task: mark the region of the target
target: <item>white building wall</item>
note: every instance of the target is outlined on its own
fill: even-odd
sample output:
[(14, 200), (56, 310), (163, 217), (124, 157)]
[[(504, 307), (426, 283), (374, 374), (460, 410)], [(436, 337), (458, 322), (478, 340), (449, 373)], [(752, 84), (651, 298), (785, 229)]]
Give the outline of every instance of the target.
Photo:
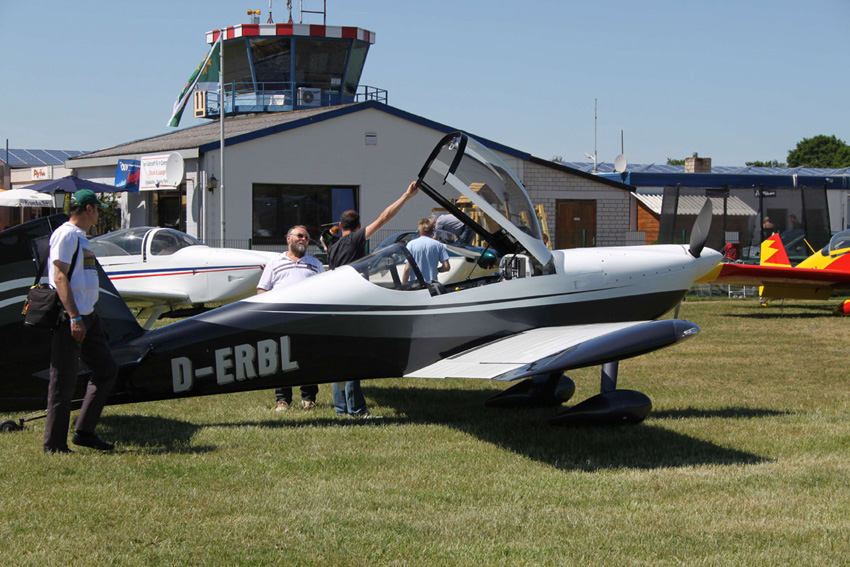
[[(419, 171), (442, 133), (377, 110), (367, 110), (234, 145), (225, 148), (225, 236), (227, 240), (252, 238), (252, 187), (254, 183), (344, 185), (359, 187), (359, 211), (364, 225), (374, 221), (386, 207), (402, 195), (410, 182), (416, 179)], [(418, 220), (431, 214), (432, 200), (421, 194), (409, 202), (387, 228), (400, 230), (415, 227)], [(207, 239), (216, 240), (220, 238), (220, 205), (221, 187), (212, 193), (206, 192), (208, 199), (206, 210)], [(219, 149), (204, 154), (203, 163), (208, 176), (212, 174), (221, 180)], [(377, 134), (377, 145), (366, 145), (366, 133)], [(340, 219), (326, 219), (331, 223)]]

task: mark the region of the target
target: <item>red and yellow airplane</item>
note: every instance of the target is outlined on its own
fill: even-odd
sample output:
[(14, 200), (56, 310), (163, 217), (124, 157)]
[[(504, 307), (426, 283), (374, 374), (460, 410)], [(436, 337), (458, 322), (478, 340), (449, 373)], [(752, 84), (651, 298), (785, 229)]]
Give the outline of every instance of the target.
[[(761, 297), (767, 299), (808, 299), (827, 300), (835, 291), (850, 290), (850, 229), (834, 235), (826, 246), (801, 262), (795, 268), (791, 265), (779, 234), (775, 234), (761, 244), (760, 265), (753, 265), (730, 263), (719, 264), (714, 270), (694, 283), (707, 283), (741, 285), (759, 285)], [(846, 299), (836, 307), (836, 313), (844, 315), (850, 314), (850, 299)]]

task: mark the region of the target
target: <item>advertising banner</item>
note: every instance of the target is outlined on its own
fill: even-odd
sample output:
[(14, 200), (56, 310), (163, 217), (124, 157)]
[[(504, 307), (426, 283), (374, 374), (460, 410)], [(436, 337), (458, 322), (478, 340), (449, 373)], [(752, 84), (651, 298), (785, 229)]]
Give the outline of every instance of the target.
[(53, 166), (40, 166), (38, 167), (31, 167), (31, 178), (33, 181), (52, 180), (53, 178)]
[(116, 167), (115, 178), (114, 185), (119, 188), (131, 193), (139, 193), (140, 169), (140, 160), (132, 160), (120, 159)]
[(182, 157), (176, 151), (169, 154), (146, 156), (141, 156), (140, 179), (139, 191), (173, 190), (177, 188), (183, 180), (184, 166)]

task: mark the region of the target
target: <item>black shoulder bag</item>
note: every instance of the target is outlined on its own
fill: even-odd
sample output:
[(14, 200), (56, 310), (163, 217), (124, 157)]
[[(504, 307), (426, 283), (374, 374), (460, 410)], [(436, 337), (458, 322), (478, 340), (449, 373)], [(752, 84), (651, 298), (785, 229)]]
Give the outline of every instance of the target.
[[(29, 289), (27, 297), (22, 313), (25, 325), (34, 328), (54, 330), (58, 325), (61, 311), (63, 307), (57, 291), (46, 284), (39, 283), (41, 279), (49, 257), (49, 252), (41, 263), (33, 286)], [(78, 239), (77, 247), (73, 256), (67, 278), (70, 283), (80, 248), (80, 244)]]

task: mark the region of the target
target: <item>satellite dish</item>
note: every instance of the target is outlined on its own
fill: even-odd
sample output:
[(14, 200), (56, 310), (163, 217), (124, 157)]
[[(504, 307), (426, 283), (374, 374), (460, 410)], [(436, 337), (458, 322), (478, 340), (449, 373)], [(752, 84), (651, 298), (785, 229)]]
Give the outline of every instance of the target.
[(182, 183), (184, 176), (184, 161), (181, 155), (177, 152), (173, 152), (168, 155), (165, 168), (166, 186), (177, 187)]
[(614, 171), (618, 173), (625, 171), (627, 166), (628, 166), (628, 162), (626, 156), (621, 154), (615, 158), (614, 165)]

